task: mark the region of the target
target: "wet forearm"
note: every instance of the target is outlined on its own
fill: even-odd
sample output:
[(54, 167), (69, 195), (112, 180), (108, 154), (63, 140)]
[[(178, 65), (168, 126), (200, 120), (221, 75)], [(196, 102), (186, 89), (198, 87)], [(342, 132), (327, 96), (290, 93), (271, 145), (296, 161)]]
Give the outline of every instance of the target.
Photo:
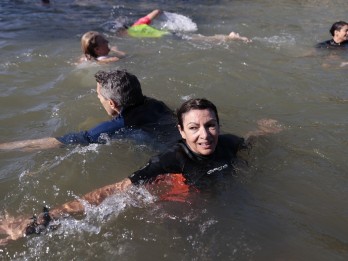
[(19, 150), (28, 151), (44, 149), (56, 148), (62, 146), (63, 144), (57, 140), (58, 139), (52, 137), (48, 137), (48, 138), (37, 139), (29, 140), (19, 141), (4, 143), (0, 144), (0, 150)]
[(254, 131), (250, 131), (250, 132), (246, 134), (245, 139), (248, 141), (252, 141), (257, 137), (266, 135), (278, 133), (282, 131), (283, 129), (282, 125), (276, 120), (272, 119), (262, 119), (257, 121), (258, 127), (258, 129)]
[(121, 51), (115, 46), (111, 48), (111, 51), (115, 53), (115, 54), (121, 58), (125, 57), (126, 55), (126, 53), (122, 51)]
[(85, 209), (82, 201), (85, 201), (92, 205), (98, 205), (102, 203), (108, 196), (115, 194), (119, 192), (123, 192), (131, 185), (131, 181), (127, 178), (120, 182), (105, 186), (88, 193), (81, 197), (81, 200), (74, 200), (66, 203), (61, 206), (51, 210), (50, 214), (52, 218), (56, 219), (65, 214), (71, 214), (71, 215), (84, 213)]

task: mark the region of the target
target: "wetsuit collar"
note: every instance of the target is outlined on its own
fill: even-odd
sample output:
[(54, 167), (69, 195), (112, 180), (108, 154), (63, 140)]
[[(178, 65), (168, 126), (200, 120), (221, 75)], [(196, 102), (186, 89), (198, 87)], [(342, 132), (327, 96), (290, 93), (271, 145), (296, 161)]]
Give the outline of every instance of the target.
[(187, 155), (192, 159), (201, 160), (206, 160), (212, 158), (214, 154), (214, 151), (212, 154), (208, 155), (202, 155), (194, 152), (190, 149), (185, 140), (180, 140), (180, 142), (179, 143), (184, 150)]
[(345, 42), (346, 41), (344, 41), (340, 43), (335, 42), (334, 39), (331, 39), (330, 41), (330, 45), (335, 46), (339, 46)]
[(131, 106), (125, 107), (127, 108), (122, 108), (120, 114), (122, 113), (124, 114), (141, 105), (145, 104), (147, 98), (144, 94), (143, 97), (140, 99), (139, 100), (137, 103)]

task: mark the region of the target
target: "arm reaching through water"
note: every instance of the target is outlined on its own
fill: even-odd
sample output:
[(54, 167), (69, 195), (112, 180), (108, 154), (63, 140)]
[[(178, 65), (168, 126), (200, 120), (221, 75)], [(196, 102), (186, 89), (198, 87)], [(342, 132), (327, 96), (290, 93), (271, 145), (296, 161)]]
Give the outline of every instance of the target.
[[(125, 192), (129, 187), (132, 183), (129, 178), (125, 178), (125, 179), (119, 182), (109, 185), (100, 188), (88, 193), (81, 197), (81, 200), (87, 201), (90, 205), (98, 205), (102, 203), (108, 196), (115, 194), (119, 192)], [(53, 219), (56, 219), (60, 217), (65, 214), (69, 214), (72, 215), (76, 214), (80, 214), (84, 212), (84, 207), (80, 200), (73, 200), (51, 210), (50, 214)]]
[(105, 56), (98, 57), (97, 60), (98, 62), (103, 63), (115, 62), (126, 56), (126, 53), (122, 51), (121, 51), (115, 46), (114, 46), (110, 48), (110, 52), (117, 56), (110, 56), (110, 55), (103, 57)]
[[(0, 240), (0, 245), (4, 245), (11, 241), (16, 240), (32, 233), (40, 233), (43, 226), (43, 228), (48, 226), (47, 218), (45, 218), (45, 214), (49, 214), (48, 220), (55, 220), (60, 218), (65, 214), (75, 215), (84, 213), (84, 207), (80, 200), (73, 200), (53, 209), (48, 213), (44, 213), (38, 217), (38, 222), (27, 217), (20, 217), (16, 218), (6, 215), (0, 219), (0, 234), (4, 234), (8, 236)], [(124, 192), (129, 188), (132, 183), (130, 179), (126, 178), (120, 182), (105, 186), (88, 193), (80, 198), (92, 205), (98, 205), (102, 203), (108, 196), (118, 193)], [(34, 232), (28, 233), (28, 228), (29, 228)], [(39, 226), (41, 226), (38, 231), (35, 228)]]
[(152, 21), (160, 14), (161, 14), (161, 10), (157, 9), (154, 10), (148, 14), (145, 16)]
[(256, 138), (260, 136), (262, 136), (270, 134), (275, 134), (280, 132), (284, 129), (283, 128), (279, 123), (277, 120), (271, 119), (262, 119), (257, 121), (258, 127), (258, 129), (254, 131), (251, 131), (246, 134), (245, 140), (248, 140), (246, 141), (251, 142)]
[(126, 56), (126, 53), (122, 51), (121, 51), (115, 46), (113, 46), (109, 49), (114, 53), (120, 58), (122, 58)]
[(191, 36), (192, 41), (193, 40), (218, 41), (236, 40), (240, 40), (246, 43), (248, 43), (252, 42), (252, 40), (246, 37), (242, 36), (239, 35), (239, 33), (231, 32), (230, 34), (226, 35), (218, 34), (210, 36), (206, 36), (199, 34), (195, 34)]
[(36, 139), (30, 140), (16, 141), (12, 142), (2, 143), (0, 145), (0, 150), (12, 150), (31, 151), (43, 149), (57, 148), (63, 145), (63, 143), (62, 143), (55, 138), (51, 137), (46, 138)]
[(64, 135), (59, 137), (50, 137), (38, 139), (18, 141), (11, 142), (5, 143), (0, 144), (0, 150), (13, 150), (30, 151), (46, 149), (56, 148), (60, 147), (64, 145), (87, 145), (91, 143), (106, 143), (101, 139), (98, 138), (104, 133), (110, 136), (118, 130), (124, 127), (124, 121), (118, 117), (114, 117), (113, 119), (101, 123), (87, 131), (73, 132)]

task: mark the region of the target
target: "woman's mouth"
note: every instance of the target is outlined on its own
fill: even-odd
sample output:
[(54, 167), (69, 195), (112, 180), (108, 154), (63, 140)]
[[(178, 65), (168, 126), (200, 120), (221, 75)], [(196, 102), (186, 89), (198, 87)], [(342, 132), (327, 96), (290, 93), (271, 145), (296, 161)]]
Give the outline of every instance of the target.
[(212, 142), (201, 142), (197, 144), (199, 145), (199, 146), (205, 149), (210, 149), (212, 145)]

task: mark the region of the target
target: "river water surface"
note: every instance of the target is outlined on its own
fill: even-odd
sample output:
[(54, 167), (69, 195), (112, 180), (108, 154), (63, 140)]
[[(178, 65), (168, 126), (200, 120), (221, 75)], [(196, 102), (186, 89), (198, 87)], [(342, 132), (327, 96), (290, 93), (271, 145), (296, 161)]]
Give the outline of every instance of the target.
[[(87, 129), (108, 118), (96, 97), (94, 72), (124, 67), (139, 77), (145, 94), (164, 101), (174, 109), (189, 97), (207, 97), (218, 106), (223, 131), (243, 135), (256, 128), (258, 118), (276, 118), (284, 128), (284, 132), (258, 140), (248, 157), (249, 166), (240, 169), (234, 182), (216, 191), (192, 195), (189, 203), (160, 201), (143, 188), (128, 194), (111, 197), (99, 207), (86, 206), (87, 216), (64, 219), (58, 230), (39, 236), (28, 237), (0, 247), (0, 259), (9, 260), (220, 260), (348, 260), (348, 170), (347, 156), (348, 110), (347, 67), (340, 67), (341, 62), (348, 61), (348, 52), (315, 51), (313, 47), (316, 43), (331, 38), (328, 31), (334, 21), (347, 19), (348, 2), (344, 0), (315, 0), (129, 1), (79, 1), (57, 0), (42, 6), (40, 1), (17, 1), (3, 0), (0, 5), (0, 109), (0, 142), (62, 135), (70, 131)], [(38, 214), (44, 204), (53, 207), (80, 196), (98, 187), (121, 180), (140, 167), (158, 150), (140, 134), (134, 133), (135, 139), (126, 138), (112, 141), (106, 145), (79, 146), (34, 152), (0, 152), (0, 212), (16, 216)], [(178, 34), (157, 39), (119, 38), (113, 34), (115, 21), (132, 21), (156, 8), (181, 15), (192, 20), (193, 24), (176, 20)], [(79, 40), (82, 34), (90, 30), (102, 31), (111, 43), (128, 54), (126, 58), (116, 63), (104, 65), (90, 64), (75, 64), (81, 54)], [(189, 36), (193, 33), (208, 35), (229, 33), (235, 31), (254, 40), (249, 45), (239, 41), (225, 42), (193, 41)]]

